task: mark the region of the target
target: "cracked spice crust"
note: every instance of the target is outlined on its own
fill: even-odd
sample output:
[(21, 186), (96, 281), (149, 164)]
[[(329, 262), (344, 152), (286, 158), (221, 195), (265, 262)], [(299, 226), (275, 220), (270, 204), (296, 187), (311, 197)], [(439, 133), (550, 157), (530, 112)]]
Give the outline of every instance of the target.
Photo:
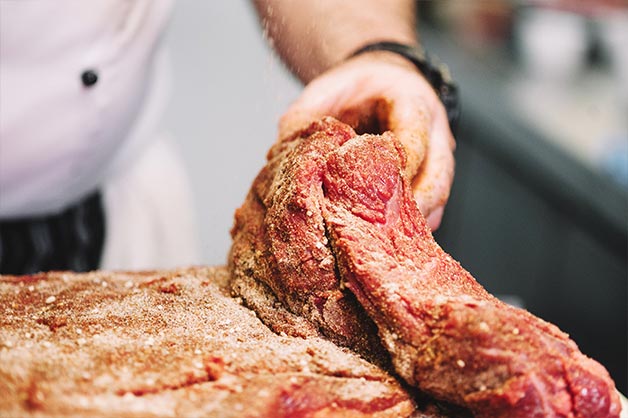
[(229, 274), (225, 268), (194, 268), (185, 270), (136, 273), (115, 273), (97, 272), (85, 274), (52, 273), (18, 277), (0, 276), (0, 394), (0, 416), (109, 416), (132, 417), (160, 416), (257, 417), (400, 417), (416, 413), (414, 403), (393, 377), (350, 352), (319, 338), (304, 339), (277, 335), (262, 324), (253, 312), (240, 305), (225, 289)]
[[(345, 291), (343, 283), (351, 289), (378, 327), (380, 336), (391, 356), (397, 372), (407, 381), (438, 398), (466, 406), (482, 417), (616, 417), (619, 413), (618, 398), (612, 381), (602, 366), (581, 354), (574, 343), (558, 329), (526, 312), (505, 305), (490, 295), (463, 269), (435, 243), (403, 177), (404, 154), (398, 142), (390, 134), (357, 136), (346, 126), (328, 117), (278, 144), (269, 152), (269, 162), (254, 184), (248, 199), (236, 216), (232, 256), (235, 290), (247, 299), (245, 277), (251, 282), (264, 282), (266, 295), (271, 294), (274, 304), (282, 303), (284, 308), (332, 337), (333, 319), (308, 315), (309, 295), (322, 283), (339, 292)], [(334, 269), (323, 262), (329, 254), (334, 255)], [(253, 219), (256, 226), (252, 231), (247, 223)], [(355, 342), (348, 338), (346, 344), (355, 348)], [(252, 199), (257, 206), (250, 211)], [(271, 316), (266, 322), (278, 321)]]
[(297, 336), (323, 335), (338, 344), (352, 348), (372, 361), (385, 365), (388, 358), (377, 336), (376, 328), (348, 289), (343, 289), (337, 273), (335, 260), (330, 248), (322, 214), (323, 193), (321, 186), (328, 154), (356, 134), (348, 125), (323, 121), (278, 143), (269, 151), (267, 164), (256, 178), (243, 206), (236, 211), (235, 224), (232, 230), (233, 242), (229, 259), (233, 273), (231, 285), (234, 293), (242, 297), (247, 305), (256, 311), (262, 320), (275, 331)]

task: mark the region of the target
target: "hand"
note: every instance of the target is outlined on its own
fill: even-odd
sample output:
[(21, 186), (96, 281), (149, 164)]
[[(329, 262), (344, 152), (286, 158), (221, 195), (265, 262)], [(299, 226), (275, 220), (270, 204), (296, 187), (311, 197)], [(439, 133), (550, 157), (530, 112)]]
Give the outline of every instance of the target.
[(354, 127), (358, 133), (380, 133), (391, 130), (405, 147), (408, 159), (405, 173), (412, 182), (412, 188), (416, 200), (432, 231), (439, 226), (449, 194), (454, 172), (453, 152), (455, 144), (449, 125), (445, 109), (431, 86), (412, 64), (402, 58), (391, 53), (378, 51), (360, 55), (340, 64), (311, 81), (298, 99), (281, 118), (278, 137), (284, 137), (314, 120), (326, 115), (332, 116)]

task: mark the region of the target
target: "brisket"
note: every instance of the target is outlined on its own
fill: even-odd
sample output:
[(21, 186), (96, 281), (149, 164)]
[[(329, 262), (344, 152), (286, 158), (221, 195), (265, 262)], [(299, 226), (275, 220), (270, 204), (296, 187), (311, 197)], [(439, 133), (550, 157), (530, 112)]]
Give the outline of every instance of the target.
[(441, 418), (440, 408), (435, 404), (415, 402), (392, 376), (349, 351), (320, 338), (298, 338), (272, 333), (252, 312), (230, 296), (226, 286), (229, 276), (226, 268), (194, 268), (181, 270), (129, 273), (96, 272), (84, 274), (52, 273), (18, 277), (0, 276), (0, 416), (129, 417), (296, 417), (409, 417)]
[[(603, 366), (581, 354), (574, 342), (558, 328), (523, 310), (504, 304), (484, 290), (472, 276), (438, 246), (417, 207), (403, 173), (406, 158), (400, 143), (390, 134), (357, 136), (350, 127), (328, 117), (277, 143), (268, 154), (268, 164), (257, 177), (244, 205), (236, 213), (231, 256), (232, 288), (273, 330), (300, 335), (322, 335), (366, 355), (381, 360), (381, 342), (389, 354), (395, 370), (406, 382), (435, 397), (468, 408), (475, 416), (512, 418), (561, 417), (584, 418), (619, 417), (620, 404), (612, 381)], [(379, 341), (373, 340), (375, 326)]]

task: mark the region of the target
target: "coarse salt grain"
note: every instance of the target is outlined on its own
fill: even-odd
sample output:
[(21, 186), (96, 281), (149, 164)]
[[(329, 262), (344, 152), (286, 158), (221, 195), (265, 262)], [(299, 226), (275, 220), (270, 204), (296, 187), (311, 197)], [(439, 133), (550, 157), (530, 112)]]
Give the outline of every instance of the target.
[(129, 281), (126, 282), (124, 286), (126, 288), (131, 288), (133, 286), (133, 282), (129, 280)]
[(331, 256), (327, 256), (319, 263), (319, 267), (321, 268), (325, 268), (332, 265), (334, 261), (333, 257)]
[(33, 291), (35, 290), (35, 287), (32, 285), (28, 287), (28, 290), (32, 292)]
[(512, 331), (513, 334), (515, 335), (519, 335), (520, 331), (518, 328), (514, 328)]
[(55, 302), (56, 301), (56, 297), (53, 295), (54, 296), (49, 296), (45, 301), (46, 304), (50, 304)]
[(486, 322), (480, 322), (479, 326), (480, 330), (485, 331), (483, 332), (487, 332), (491, 329), (490, 328)]
[(460, 359), (456, 361), (456, 363), (460, 368), (464, 368), (466, 364), (465, 363), (462, 359)]
[(312, 211), (308, 210), (306, 213), (307, 216), (310, 217), (313, 215)]

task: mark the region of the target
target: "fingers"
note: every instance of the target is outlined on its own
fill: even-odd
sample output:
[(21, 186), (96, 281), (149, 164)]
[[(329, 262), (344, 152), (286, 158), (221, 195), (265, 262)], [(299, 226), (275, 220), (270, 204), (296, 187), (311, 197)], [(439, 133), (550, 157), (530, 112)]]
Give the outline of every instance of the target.
[(413, 179), (418, 172), (428, 148), (428, 141), (430, 141), (431, 113), (424, 100), (419, 96), (412, 96), (398, 96), (392, 103), (388, 117), (388, 129), (392, 131), (405, 148), (407, 155), (406, 174), (409, 179)]
[(454, 173), (454, 159), (453, 152), (455, 148), (455, 142), (451, 133), (444, 108), (440, 107), (434, 114), (429, 145), (426, 157), (412, 183), (413, 193), (422, 213), (427, 219), (429, 226), (434, 230), (439, 226), (444, 207), (448, 199)]

